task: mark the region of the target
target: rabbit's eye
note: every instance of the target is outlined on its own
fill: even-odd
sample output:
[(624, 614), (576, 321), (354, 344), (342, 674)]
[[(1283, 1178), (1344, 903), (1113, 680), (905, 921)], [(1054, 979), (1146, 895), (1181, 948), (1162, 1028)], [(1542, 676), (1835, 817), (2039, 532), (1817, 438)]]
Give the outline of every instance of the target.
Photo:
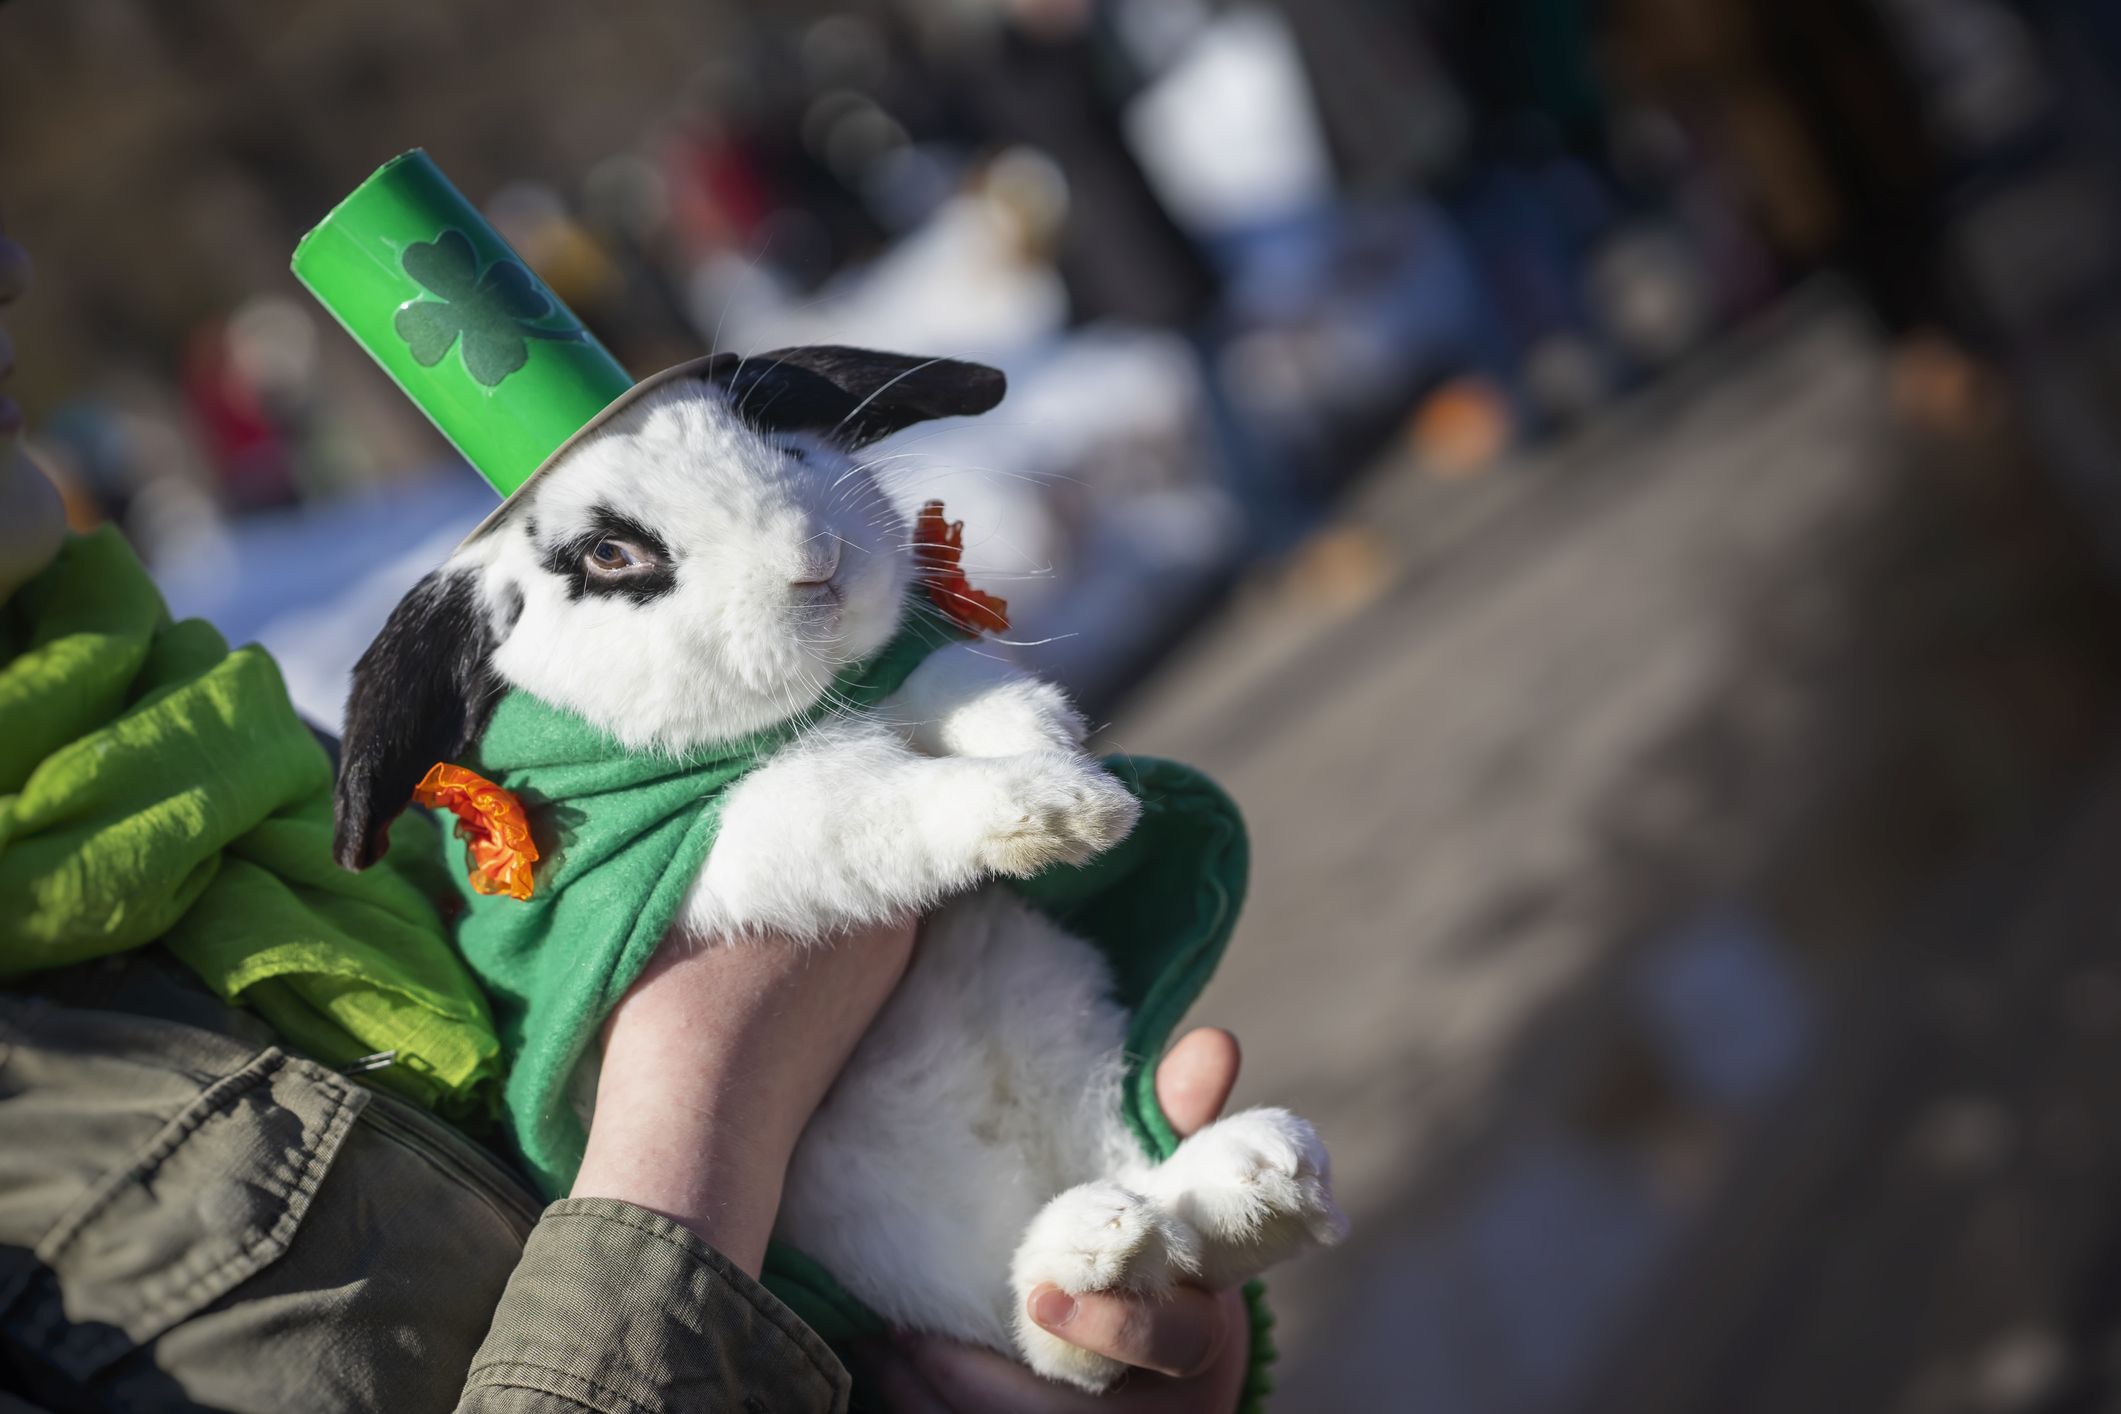
[(606, 535), (597, 539), (583, 558), (584, 569), (593, 580), (630, 581), (655, 574), (664, 566), (664, 556), (656, 549), (624, 537)]
[(570, 585), (570, 594), (619, 594), (641, 603), (667, 593), (676, 587), (675, 560), (663, 540), (651, 530), (609, 508), (599, 507), (592, 515), (589, 526), (577, 537), (551, 545), (546, 552), (545, 567)]

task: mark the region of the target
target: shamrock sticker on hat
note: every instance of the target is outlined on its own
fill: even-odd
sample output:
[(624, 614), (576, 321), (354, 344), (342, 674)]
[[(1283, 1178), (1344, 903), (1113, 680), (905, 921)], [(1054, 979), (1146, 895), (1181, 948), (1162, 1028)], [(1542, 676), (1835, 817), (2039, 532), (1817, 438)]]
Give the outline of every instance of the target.
[(292, 262), (297, 276), (486, 480), (504, 497), (513, 494), (565, 443), (637, 383), (423, 152), (414, 149), (384, 163), (303, 237)]
[(535, 323), (552, 315), (555, 306), (533, 275), (517, 261), (499, 257), (481, 269), (471, 238), (461, 231), (446, 228), (431, 241), (412, 243), (401, 255), (402, 270), (436, 298), (419, 297), (402, 304), (393, 323), (415, 362), (433, 368), (461, 338), (463, 366), (473, 379), (490, 390), (527, 364), (529, 339), (576, 341), (585, 337), (581, 327), (545, 328)]

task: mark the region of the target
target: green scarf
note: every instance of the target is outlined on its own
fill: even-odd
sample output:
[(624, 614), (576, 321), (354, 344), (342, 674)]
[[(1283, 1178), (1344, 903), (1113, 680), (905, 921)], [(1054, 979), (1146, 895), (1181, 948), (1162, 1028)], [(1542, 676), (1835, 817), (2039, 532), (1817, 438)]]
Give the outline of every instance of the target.
[[(516, 795), (526, 810), (540, 855), (528, 900), (474, 891), (459, 847), (443, 846), (467, 909), (456, 925), (458, 949), (486, 988), (510, 1062), (503, 1094), (507, 1120), (528, 1171), (548, 1197), (564, 1197), (580, 1164), (587, 1136), (568, 1103), (568, 1082), (606, 1017), (647, 965), (717, 837), (722, 800), (730, 786), (820, 715), (821, 707), (745, 738), (678, 757), (627, 750), (581, 717), (517, 690), (499, 700), (468, 766)], [(923, 614), (876, 658), (838, 680), (835, 695), (840, 704), (866, 708), (897, 690), (923, 658), (952, 635)]]
[[(609, 1013), (649, 960), (713, 845), (727, 789), (817, 716), (815, 711), (749, 738), (678, 758), (631, 752), (581, 718), (517, 691), (499, 702), (469, 766), (520, 797), (541, 853), (530, 900), (476, 893), (457, 850), (451, 860), (468, 910), (458, 925), (458, 947), (488, 990), (510, 1062), (504, 1097), (507, 1120), (529, 1170), (550, 1197), (568, 1191), (587, 1139), (566, 1098), (569, 1079)], [(1131, 1018), (1124, 1116), (1148, 1153), (1162, 1158), (1178, 1141), (1155, 1100), (1153, 1070), (1174, 1029), (1205, 985), (1235, 924), (1248, 869), (1245, 833), (1236, 809), (1212, 783), (1189, 767), (1155, 759), (1114, 757), (1105, 765), (1143, 801), (1142, 821), (1124, 843), (1082, 868), (1056, 868), (1017, 886), (1028, 900), (1106, 953)], [(763, 1282), (830, 1343), (881, 1333), (884, 1325), (816, 1263), (780, 1243), (768, 1253)], [(875, 659), (843, 675), (832, 694), (842, 705), (871, 706), (898, 689), (926, 654), (957, 636), (916, 612), (909, 627)], [(1255, 1395), (1265, 1387), (1267, 1316), (1254, 1286)]]
[(292, 708), (274, 662), (255, 645), (235, 651), (204, 621), (172, 622), (157, 591), (127, 544), (109, 528), (69, 540), (54, 563), (0, 606), (0, 981), (160, 941), (224, 999), (250, 1005), (291, 1044), (331, 1066), (390, 1051), (396, 1061), (364, 1078), (466, 1120), (484, 1115), (501, 1054), (482, 994), (449, 947), (434, 901), (447, 895), (433, 822), (413, 813), (396, 823), (389, 860), (358, 876), (332, 862), (332, 766)]

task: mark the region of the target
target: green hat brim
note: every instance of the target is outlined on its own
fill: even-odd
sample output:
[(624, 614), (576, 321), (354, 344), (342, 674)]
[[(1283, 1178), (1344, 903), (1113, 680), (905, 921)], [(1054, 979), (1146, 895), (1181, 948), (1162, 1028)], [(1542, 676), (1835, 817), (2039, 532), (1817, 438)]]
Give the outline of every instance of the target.
[(564, 440), (458, 544), (460, 550), (478, 541), (505, 520), (516, 503), (574, 450), (649, 393), (673, 383), (693, 379), (706, 380), (738, 359), (733, 353), (705, 355), (679, 363), (643, 379), (613, 399)]

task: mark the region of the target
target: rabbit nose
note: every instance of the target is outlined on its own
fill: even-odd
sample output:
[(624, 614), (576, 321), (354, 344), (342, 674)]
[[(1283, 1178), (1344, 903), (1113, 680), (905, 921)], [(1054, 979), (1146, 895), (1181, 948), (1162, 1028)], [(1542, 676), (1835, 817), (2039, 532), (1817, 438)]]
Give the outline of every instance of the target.
[(842, 549), (841, 543), (837, 537), (833, 537), (823, 546), (818, 548), (807, 561), (803, 571), (793, 582), (797, 586), (822, 584), (830, 581), (839, 567)]

